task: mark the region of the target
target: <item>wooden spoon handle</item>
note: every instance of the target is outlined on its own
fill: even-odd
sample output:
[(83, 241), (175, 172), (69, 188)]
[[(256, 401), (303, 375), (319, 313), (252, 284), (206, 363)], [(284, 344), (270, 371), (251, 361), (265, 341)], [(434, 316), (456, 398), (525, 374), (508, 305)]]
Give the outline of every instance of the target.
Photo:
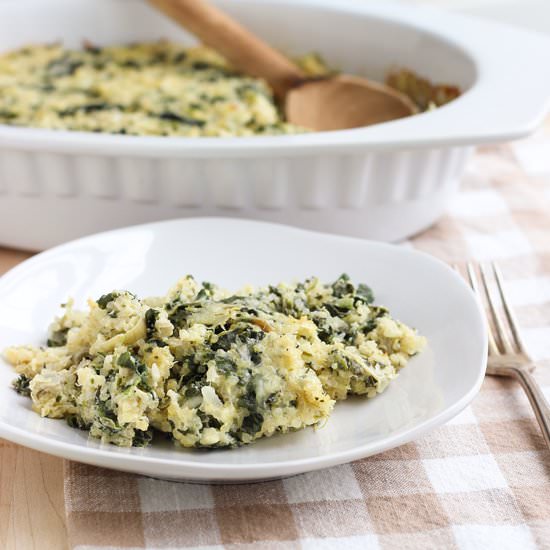
[(222, 53), (236, 69), (250, 75), (265, 79), (270, 84), (278, 98), (284, 98), (288, 90), (304, 80), (304, 75), (289, 59), (265, 43), (222, 11), (203, 0), (149, 0), (149, 2), (196, 35), (203, 43)]

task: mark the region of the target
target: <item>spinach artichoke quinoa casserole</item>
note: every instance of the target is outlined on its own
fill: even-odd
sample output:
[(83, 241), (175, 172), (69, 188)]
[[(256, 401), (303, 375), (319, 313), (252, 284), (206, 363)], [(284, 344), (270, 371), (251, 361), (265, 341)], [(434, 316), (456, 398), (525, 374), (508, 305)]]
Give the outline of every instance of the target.
[[(97, 47), (87, 44), (83, 50), (68, 50), (57, 44), (28, 46), (0, 55), (0, 124), (50, 129), (148, 136), (220, 137), (303, 133), (309, 130), (286, 122), (274, 99), (272, 91), (263, 80), (243, 75), (232, 69), (222, 55), (206, 47), (186, 47), (166, 41), (119, 46)], [(457, 97), (459, 90), (451, 86), (434, 86), (405, 69), (388, 75), (388, 84), (411, 97), (421, 110), (437, 107)], [(333, 72), (317, 54), (307, 54), (295, 60), (307, 76), (327, 75)]]
[(233, 294), (207, 282), (200, 284), (190, 276), (183, 278), (163, 297), (141, 299), (127, 291), (114, 291), (89, 302), (89, 312), (73, 310), (71, 300), (64, 305), (64, 314), (53, 321), (45, 347), (21, 346), (6, 349), (5, 356), (20, 375), (14, 383), (16, 391), (31, 398), (34, 411), (45, 417), (66, 419), (70, 426), (89, 431), (92, 437), (121, 446), (142, 446), (149, 443), (154, 433), (163, 434), (184, 447), (216, 448), (241, 446), (260, 438), (326, 423), (336, 401), (355, 395), (374, 396), (382, 392), (411, 358), (423, 349), (426, 340), (414, 330), (392, 318), (386, 308), (374, 305), (372, 291), (364, 284), (353, 284), (345, 274), (331, 284), (322, 284), (316, 277), (292, 284), (283, 283), (256, 289), (247, 287)]
[[(25, 47), (0, 56), (0, 123), (21, 126), (134, 135), (179, 136), (243, 136), (259, 134), (291, 134), (306, 131), (285, 122), (274, 100), (271, 89), (263, 80), (243, 75), (234, 71), (220, 54), (206, 47), (185, 48), (172, 42), (160, 42), (98, 48), (90, 46), (82, 50), (67, 50), (58, 44)], [(309, 75), (328, 71), (316, 55), (308, 55), (298, 61)]]

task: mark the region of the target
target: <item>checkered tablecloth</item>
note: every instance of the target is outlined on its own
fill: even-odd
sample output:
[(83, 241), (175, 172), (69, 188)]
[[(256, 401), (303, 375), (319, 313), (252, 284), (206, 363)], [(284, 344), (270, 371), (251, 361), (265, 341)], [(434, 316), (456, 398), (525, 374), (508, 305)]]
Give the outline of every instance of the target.
[[(235, 486), (208, 486), (167, 482), (66, 462), (65, 493), (70, 544), (78, 548), (115, 547), (291, 550), (296, 549), (436, 549), (525, 550), (550, 547), (550, 457), (526, 399), (517, 383), (511, 380), (488, 378), (470, 407), (453, 420), (422, 439), (374, 457), (326, 470), (273, 482)], [(533, 358), (540, 363), (536, 376), (550, 398), (550, 123), (530, 139), (515, 144), (479, 149), (465, 176), (461, 192), (451, 204), (447, 217), (408, 244), (450, 262), (498, 260), (506, 280), (506, 288), (521, 324), (523, 337)]]

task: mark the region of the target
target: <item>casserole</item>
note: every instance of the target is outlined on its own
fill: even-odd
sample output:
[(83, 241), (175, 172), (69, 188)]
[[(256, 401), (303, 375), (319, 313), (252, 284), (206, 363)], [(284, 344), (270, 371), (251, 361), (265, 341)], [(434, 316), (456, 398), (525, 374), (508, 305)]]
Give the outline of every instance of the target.
[[(38, 250), (95, 231), (161, 218), (213, 215), (262, 219), (314, 229), (390, 241), (402, 239), (431, 225), (442, 213), (457, 187), (473, 145), (521, 137), (531, 132), (546, 114), (550, 97), (550, 74), (542, 70), (550, 44), (549, 38), (506, 26), (424, 8), (334, 0), (224, 0), (216, 3), (277, 47), (293, 55), (318, 50), (332, 67), (382, 80), (390, 69), (403, 66), (435, 81), (460, 85), (464, 95), (440, 109), (384, 124), (353, 130), (285, 136), (259, 136), (243, 138), (177, 138), (121, 136), (0, 126), (0, 244)], [(0, 50), (5, 50), (25, 44), (61, 40), (69, 47), (78, 47), (84, 38), (103, 44), (153, 40), (163, 37), (191, 45), (193, 37), (140, 0), (4, 0), (0, 5)]]

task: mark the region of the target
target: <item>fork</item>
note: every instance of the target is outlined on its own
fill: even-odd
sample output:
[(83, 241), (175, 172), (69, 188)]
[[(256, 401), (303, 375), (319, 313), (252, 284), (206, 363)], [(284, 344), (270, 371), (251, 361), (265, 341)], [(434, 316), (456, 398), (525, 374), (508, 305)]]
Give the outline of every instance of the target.
[[(496, 263), (491, 263), (491, 270), (495, 280), (504, 315), (499, 312), (496, 299), (490, 289), (488, 271), (481, 263), (476, 270), (474, 264), (470, 262), (466, 266), (469, 284), (476, 295), (481, 305), (486, 301), (485, 311), (487, 320), (488, 332), (488, 362), (486, 375), (514, 377), (521, 384), (530, 402), (542, 432), (546, 444), (550, 449), (550, 407), (532, 373), (535, 368), (535, 364), (529, 356), (522, 341), (515, 317), (504, 292), (503, 278), (500, 270)], [(476, 271), (480, 272), (481, 286), (479, 283)], [(454, 265), (455, 270), (460, 273), (458, 266)]]

